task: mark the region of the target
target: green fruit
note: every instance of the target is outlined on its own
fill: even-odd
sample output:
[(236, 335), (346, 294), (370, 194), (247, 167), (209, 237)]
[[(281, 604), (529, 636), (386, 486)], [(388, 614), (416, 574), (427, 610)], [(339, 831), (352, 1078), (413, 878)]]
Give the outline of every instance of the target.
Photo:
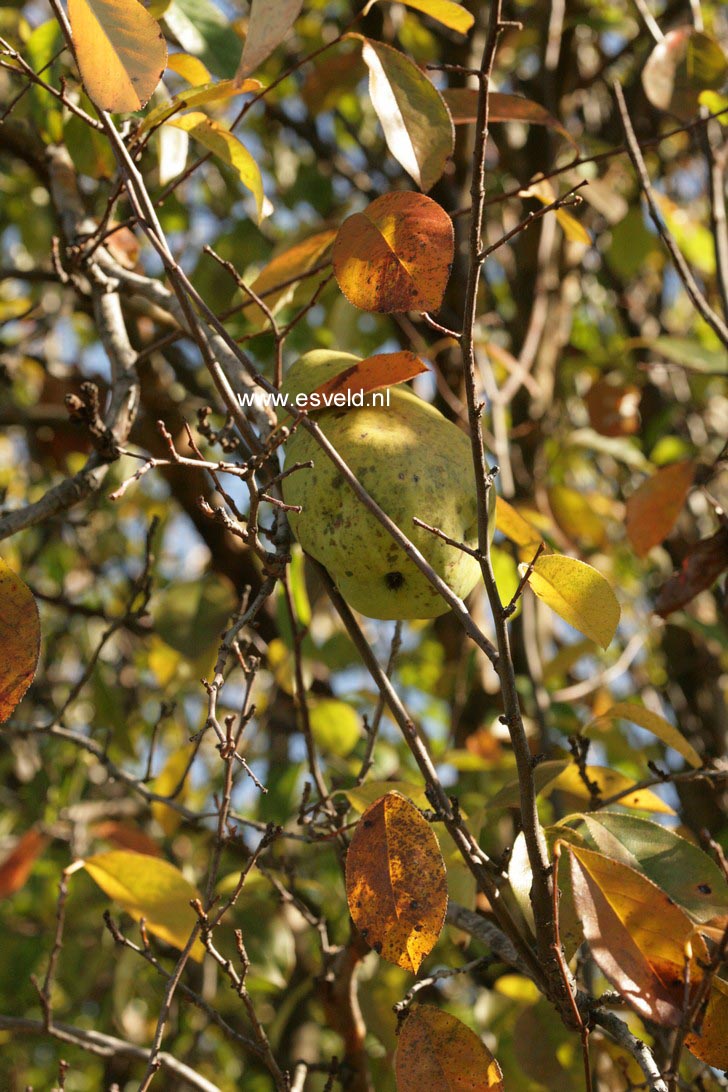
[[(474, 546), (477, 538), (477, 506), (470, 442), (462, 431), (404, 386), (390, 388), (390, 406), (371, 406), (372, 395), (364, 396), (364, 407), (326, 409), (316, 414), (316, 422), (370, 495), (420, 551), (440, 577), (461, 598), (468, 594), (481, 576), (478, 561), (411, 522), (415, 515), (452, 538)], [(302, 506), (301, 513), (289, 513), (291, 528), (304, 550), (326, 567), (346, 601), (362, 614), (379, 619), (433, 618), (447, 612), (448, 604), (373, 515), (365, 508), (323, 450), (303, 427), (299, 427), (287, 443), (285, 468), (313, 459), (314, 467), (298, 470), (283, 480), (284, 502)], [(290, 399), (299, 393), (310, 393), (359, 359), (350, 354), (321, 350), (305, 354), (290, 368), (283, 387)]]

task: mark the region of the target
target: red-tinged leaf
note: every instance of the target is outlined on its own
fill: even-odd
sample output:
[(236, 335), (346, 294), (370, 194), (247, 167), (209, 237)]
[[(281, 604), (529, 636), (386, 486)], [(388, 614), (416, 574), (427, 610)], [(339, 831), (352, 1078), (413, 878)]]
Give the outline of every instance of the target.
[(258, 68), (285, 38), (301, 11), (303, 0), (252, 0), (248, 28), (240, 63), (235, 79), (238, 83)]
[(503, 1092), (504, 1086), (500, 1066), (489, 1050), (469, 1027), (447, 1012), (433, 1006), (413, 1005), (400, 1031), (396, 1056), (396, 1080), (397, 1092), (424, 1092), (428, 1090), (451, 1090), (459, 1092)]
[(647, 97), (654, 106), (680, 116), (688, 116), (698, 111), (700, 93), (706, 90), (720, 90), (728, 76), (728, 59), (721, 47), (714, 39), (690, 26), (682, 26), (669, 31), (661, 42), (656, 45), (646, 63), (642, 73), (642, 82)]
[(702, 591), (710, 587), (714, 582), (728, 567), (728, 527), (722, 527), (712, 536), (699, 542), (686, 556), (682, 563), (681, 569), (663, 584), (658, 593), (655, 605), (656, 613), (664, 617), (685, 606)]
[(35, 861), (48, 843), (48, 838), (37, 830), (31, 829), (22, 835), (15, 847), (0, 865), (0, 898), (8, 897), (20, 890), (25, 884)]
[[(488, 122), (497, 123), (515, 121), (546, 126), (557, 132), (574, 145), (573, 139), (563, 125), (541, 105), (521, 96), (505, 93), (491, 92), (489, 96)], [(454, 124), (474, 123), (477, 119), (478, 90), (474, 88), (451, 88), (443, 91), (442, 96), (451, 114)]]
[(106, 820), (93, 825), (89, 830), (95, 837), (107, 841), (119, 848), (129, 850), (150, 856), (163, 857), (162, 851), (155, 841), (140, 828), (130, 823), (126, 823), (114, 820)]
[(361, 817), (349, 848), (346, 863), (346, 886), (349, 909), (353, 920), (366, 942), (385, 959), (415, 973), (436, 943), (443, 926), (447, 904), (447, 878), (441, 853), (434, 831), (414, 805), (397, 792), (390, 792), (370, 805)]
[(692, 1032), (687, 1035), (685, 1045), (694, 1055), (714, 1068), (721, 1070), (728, 1070), (728, 982), (723, 979), (715, 978), (712, 983), (707, 1006), (700, 1028), (700, 1033)]
[(690, 982), (696, 986), (703, 974), (701, 966), (708, 958), (707, 948), (687, 914), (663, 891), (639, 872), (602, 854), (565, 843), (570, 857), (574, 899), (593, 958), (602, 972), (623, 997), (641, 1016), (664, 1026), (677, 1026), (683, 1016), (685, 997), (686, 953), (690, 954), (689, 966)]
[(417, 375), (427, 371), (427, 366), (413, 353), (406, 350), (401, 352), (377, 354), (361, 361), (344, 370), (318, 387), (309, 397), (314, 406), (332, 405), (333, 396), (359, 393), (364, 394), (401, 383)]
[(0, 724), (7, 720), (26, 692), (35, 675), (40, 651), (40, 622), (36, 602), (29, 588), (0, 558), (0, 645), (2, 652), (0, 663)]
[(454, 130), (450, 115), (440, 94), (419, 68), (401, 52), (378, 41), (363, 39), (362, 56), (369, 70), (369, 88), (371, 100), (383, 129), (390, 152), (424, 192), (429, 191), (441, 176), (454, 147)]
[(678, 517), (694, 478), (695, 466), (693, 461), (687, 460), (662, 468), (641, 484), (626, 502), (626, 529), (629, 540), (638, 556), (643, 557), (655, 546), (661, 543), (670, 533)]
[(411, 310), (436, 311), (442, 301), (454, 254), (454, 233), (451, 218), (436, 202), (423, 195), (410, 192), (389, 193), (377, 199), (363, 211), (347, 218), (339, 230), (332, 251), (334, 272), (341, 291), (354, 306), (370, 311), (393, 313)]
[(159, 25), (137, 0), (69, 0), (68, 13), (73, 36), (74, 48), (84, 86), (88, 94), (101, 109), (116, 112), (137, 111), (148, 102), (164, 72), (167, 56), (166, 44)]
[(633, 435), (638, 431), (640, 419), (638, 410), (641, 394), (637, 386), (612, 381), (608, 376), (593, 384), (586, 395), (585, 400), (591, 426), (602, 435), (616, 437)]

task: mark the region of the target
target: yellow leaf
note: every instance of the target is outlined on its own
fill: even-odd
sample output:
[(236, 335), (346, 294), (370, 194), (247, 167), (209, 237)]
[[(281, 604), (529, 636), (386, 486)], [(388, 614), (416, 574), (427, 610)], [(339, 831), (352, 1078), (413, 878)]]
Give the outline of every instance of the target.
[[(453, 0), (401, 0), (407, 7), (419, 11), (452, 30), (464, 35), (471, 29), (474, 21), (474, 16), (458, 3), (453, 2)], [(377, 0), (370, 0), (362, 14), (366, 14)]]
[[(198, 919), (190, 904), (191, 899), (200, 898), (199, 893), (172, 864), (159, 858), (125, 850), (116, 850), (86, 858), (83, 862), (84, 868), (107, 896), (137, 921), (144, 919), (147, 930), (177, 948), (184, 948)], [(190, 956), (199, 962), (203, 959), (204, 947), (198, 937), (192, 948)]]
[(447, 1012), (433, 1006), (413, 1005), (400, 1030), (396, 1059), (396, 1092), (418, 1092), (451, 1089), (460, 1092), (503, 1092), (504, 1087), (500, 1065), (481, 1040), (469, 1027)]
[(224, 101), (234, 96), (259, 90), (261, 86), (258, 80), (245, 80), (239, 87), (233, 80), (224, 80), (216, 82), (207, 82), (203, 85), (190, 88), (176, 95), (172, 98), (156, 107), (147, 114), (139, 128), (140, 134), (163, 122), (175, 114), (203, 104)]
[[(591, 245), (591, 238), (583, 225), (564, 209), (560, 208), (556, 210), (556, 217), (568, 239), (587, 245)], [(536, 198), (545, 206), (553, 203), (557, 196), (550, 182), (545, 179), (530, 184), (528, 188), (520, 191), (519, 196)]]
[(385, 959), (415, 973), (436, 942), (443, 927), (447, 905), (447, 878), (441, 852), (433, 830), (414, 805), (399, 793), (391, 792), (371, 804), (361, 817), (349, 848), (346, 861), (346, 889), (349, 908), (353, 920), (366, 942)]
[[(328, 230), (313, 235), (278, 254), (263, 268), (251, 286), (252, 290), (265, 302), (270, 312), (274, 314), (289, 302), (294, 293), (297, 281), (319, 264), (329, 250), (337, 234), (335, 230)], [(250, 301), (246, 308), (246, 316), (256, 329), (268, 323), (267, 317), (257, 305)]]
[[(614, 636), (620, 617), (620, 608), (611, 586), (597, 570), (584, 562), (559, 554), (539, 557), (529, 578), (530, 585), (535, 594), (569, 624), (604, 648), (608, 646)], [(521, 571), (526, 571), (522, 564)]]
[(595, 735), (614, 719), (619, 718), (626, 719), (650, 732), (679, 753), (695, 768), (699, 768), (703, 763), (699, 754), (678, 729), (661, 716), (634, 702), (619, 702), (585, 726), (582, 734), (589, 736)]
[(241, 181), (255, 196), (259, 222), (262, 216), (264, 197), (261, 173), (257, 164), (251, 155), (238, 139), (222, 125), (200, 112), (192, 112), (172, 119), (167, 123), (183, 130), (209, 150), (218, 158), (236, 171)]
[(68, 11), (76, 54), (84, 87), (98, 107), (115, 112), (137, 111), (148, 102), (164, 72), (167, 58), (166, 44), (159, 25), (137, 0), (68, 0)]
[[(167, 760), (164, 767), (152, 785), (153, 791), (164, 796), (170, 796), (177, 789), (186, 770), (191, 756), (190, 748), (182, 748), (172, 752)], [(166, 804), (156, 801), (151, 804), (152, 814), (166, 835), (171, 836), (179, 827), (182, 817), (180, 812)], [(173, 799), (180, 804), (184, 803), (188, 795), (189, 789), (189, 784), (187, 779), (183, 786)]]
[(0, 662), (0, 723), (7, 720), (28, 689), (34, 677), (40, 652), (40, 624), (38, 610), (33, 594), (21, 578), (0, 559), (0, 644), (2, 648), (2, 658)]
[[(602, 799), (606, 799), (630, 789), (634, 785), (633, 781), (617, 771), (608, 768), (587, 765), (586, 770), (587, 778), (596, 784)], [(591, 801), (591, 795), (580, 774), (578, 767), (574, 763), (570, 763), (550, 784), (543, 795), (549, 795), (555, 791), (560, 791), (580, 800)], [(674, 810), (661, 798), (649, 789), (635, 789), (618, 800), (619, 805), (631, 809), (649, 811), (654, 813), (674, 815)]]
[(541, 536), (537, 529), (525, 519), (520, 514), (508, 501), (498, 495), (496, 503), (496, 528), (519, 547), (529, 547), (534, 552), (542, 540)]
[(193, 87), (204, 85), (212, 81), (212, 75), (204, 64), (199, 58), (186, 53), (173, 53), (168, 56), (168, 68), (174, 71), (184, 79)]
[(597, 494), (587, 494), (563, 485), (555, 485), (547, 490), (549, 506), (557, 524), (569, 539), (587, 548), (600, 548), (607, 540), (606, 526), (598, 510), (601, 497)]

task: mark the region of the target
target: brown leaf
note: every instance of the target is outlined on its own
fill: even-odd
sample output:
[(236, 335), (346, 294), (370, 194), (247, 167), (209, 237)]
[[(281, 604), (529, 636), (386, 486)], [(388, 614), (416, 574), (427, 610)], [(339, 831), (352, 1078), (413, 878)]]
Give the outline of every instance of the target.
[(26, 883), (34, 862), (48, 843), (48, 838), (37, 830), (32, 829), (23, 834), (13, 850), (0, 865), (0, 898), (8, 897), (22, 888)]
[(354, 922), (367, 943), (385, 959), (415, 973), (437, 941), (443, 925), (447, 906), (447, 882), (445, 868), (435, 833), (418, 810), (400, 793), (391, 792), (372, 803), (362, 815), (348, 851), (346, 866), (346, 886), (349, 908)]
[(427, 371), (426, 365), (413, 353), (408, 351), (378, 354), (360, 361), (328, 380), (316, 389), (308, 398), (312, 400), (313, 408), (335, 404), (331, 401), (336, 394), (346, 396), (347, 392), (364, 394), (401, 383), (417, 375)]
[(707, 1006), (700, 1028), (700, 1033), (692, 1032), (686, 1037), (685, 1044), (694, 1055), (712, 1067), (723, 1070), (728, 1070), (728, 982), (716, 977), (712, 984)]
[(631, 384), (616, 383), (606, 377), (593, 384), (586, 395), (585, 400), (591, 426), (602, 435), (616, 437), (632, 435), (638, 431), (640, 420), (638, 409), (640, 397), (640, 389)]
[(699, 542), (685, 557), (680, 570), (665, 582), (660, 589), (655, 604), (655, 612), (664, 617), (688, 604), (700, 592), (710, 587), (723, 571), (728, 569), (728, 527), (722, 527), (712, 536)]
[[(531, 124), (539, 124), (550, 128), (564, 136), (570, 143), (574, 144), (573, 139), (563, 125), (542, 106), (524, 97), (506, 93), (490, 92), (489, 97), (489, 122), (498, 122), (519, 121)], [(474, 88), (451, 88), (443, 91), (442, 96), (450, 111), (454, 124), (474, 123), (477, 119), (478, 90)]]
[(662, 468), (641, 484), (626, 502), (626, 527), (627, 535), (637, 555), (642, 557), (667, 537), (675, 524), (693, 480), (696, 466), (692, 460), (686, 460)]
[(40, 621), (35, 599), (26, 584), (0, 558), (0, 646), (3, 654), (0, 663), (0, 724), (7, 720), (26, 692), (35, 675), (40, 649)]
[(141, 854), (162, 857), (163, 853), (159, 846), (144, 831), (134, 824), (121, 822), (113, 820), (106, 820), (93, 825), (90, 831), (95, 837), (105, 840), (122, 849), (127, 849)]
[(457, 1090), (461, 1092), (503, 1092), (504, 1087), (501, 1070), (496, 1059), (473, 1031), (454, 1016), (433, 1006), (415, 1005), (411, 1009), (401, 1029), (396, 1054), (396, 1080), (397, 1092), (424, 1092), (428, 1090)]
[(661, 888), (633, 869), (600, 853), (565, 844), (570, 856), (574, 899), (593, 958), (604, 975), (639, 1014), (663, 1026), (678, 1026), (682, 1017), (685, 998), (686, 951), (690, 950), (690, 982), (696, 985), (703, 976), (700, 961), (707, 962), (708, 952), (692, 921)]
[(385, 195), (375, 200), (366, 209), (347, 218), (339, 229), (332, 253), (334, 272), (341, 291), (353, 305), (364, 310), (392, 313), (410, 310), (425, 311), (436, 310), (442, 301), (454, 253), (454, 234), (451, 218), (437, 203), (424, 195), (411, 192), (399, 192)]

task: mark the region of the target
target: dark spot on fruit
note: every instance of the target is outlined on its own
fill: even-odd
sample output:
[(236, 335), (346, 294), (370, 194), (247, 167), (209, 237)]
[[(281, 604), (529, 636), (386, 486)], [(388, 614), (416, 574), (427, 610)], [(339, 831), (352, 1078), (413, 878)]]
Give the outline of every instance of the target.
[(414, 475), (413, 476), (413, 481), (416, 483), (418, 483), (420, 479), (419, 477), (420, 476), (416, 474)]
[(400, 480), (405, 480), (405, 474), (402, 472), (398, 474), (399, 481)]
[(398, 571), (391, 571), (385, 575), (385, 582), (390, 590), (398, 590), (404, 583), (405, 579), (403, 574)]
[(700, 883), (702, 884), (697, 885), (698, 891), (706, 895), (710, 895), (712, 892), (711, 886), (705, 883)]

